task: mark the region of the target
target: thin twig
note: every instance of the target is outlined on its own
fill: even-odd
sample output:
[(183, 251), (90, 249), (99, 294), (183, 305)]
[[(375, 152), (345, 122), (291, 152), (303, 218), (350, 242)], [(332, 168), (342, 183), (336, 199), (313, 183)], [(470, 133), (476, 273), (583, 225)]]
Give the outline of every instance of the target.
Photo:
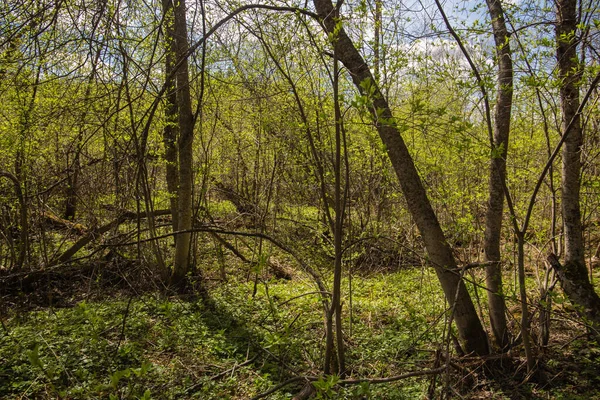
[(130, 296), (127, 304), (125, 312), (123, 318), (121, 330), (115, 351), (115, 357), (117, 354), (121, 344), (125, 337), (125, 333), (126, 323), (129, 313), (131, 304), (134, 296)]
[(257, 400), (265, 397), (289, 385), (298, 382), (303, 381), (310, 382), (315, 381), (319, 378), (312, 376), (296, 376), (298, 377), (291, 378), (281, 383), (266, 391), (251, 398), (251, 400)]
[[(214, 381), (219, 379), (222, 377), (234, 372), (238, 368), (245, 366), (252, 363), (258, 358), (258, 354), (251, 358), (247, 360), (240, 364), (235, 363), (233, 367), (219, 373), (210, 377), (209, 379)], [(186, 393), (190, 393), (201, 387), (205, 382), (198, 382), (185, 390)]]
[[(413, 377), (435, 375), (442, 373), (446, 370), (446, 366), (438, 368), (412, 372), (400, 375), (383, 378), (368, 378), (346, 379), (338, 381), (338, 385), (346, 386), (347, 385), (354, 385), (363, 383), (376, 384), (389, 383)], [(267, 391), (255, 396), (250, 400), (257, 400), (265, 397), (291, 384), (302, 381), (311, 382), (317, 381), (319, 378), (315, 376), (298, 376), (289, 379), (275, 386)]]

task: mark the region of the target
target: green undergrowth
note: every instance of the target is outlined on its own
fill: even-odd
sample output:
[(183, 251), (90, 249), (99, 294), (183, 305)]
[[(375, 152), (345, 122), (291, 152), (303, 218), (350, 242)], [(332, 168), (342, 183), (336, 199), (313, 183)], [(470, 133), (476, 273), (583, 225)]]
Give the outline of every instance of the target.
[[(323, 306), (315, 285), (308, 281), (297, 280), (290, 282), (259, 282), (253, 297), (254, 283), (229, 281), (210, 288), (208, 299), (167, 297), (155, 294), (82, 302), (71, 308), (46, 309), (12, 315), (4, 321), (4, 328), (0, 334), (0, 398), (7, 398), (131, 399), (164, 398), (245, 399), (262, 392), (296, 373), (316, 376), (320, 372), (324, 349)], [(353, 376), (380, 377), (409, 371), (431, 360), (432, 343), (440, 342), (443, 324), (434, 324), (444, 311), (431, 274), (419, 269), (400, 273), (353, 279), (344, 283), (346, 294), (352, 292), (352, 313), (349, 294), (344, 303), (349, 365)], [(358, 386), (337, 391), (335, 397), (358, 398), (368, 392), (376, 398), (411, 398), (424, 392), (427, 383), (414, 378), (385, 388)], [(299, 387), (290, 386), (269, 398), (289, 398)], [(323, 396), (328, 396), (327, 380), (320, 384)]]
[[(14, 312), (5, 319), (0, 334), (0, 398), (15, 399), (184, 399), (248, 399), (295, 375), (321, 376), (324, 345), (323, 306), (319, 291), (312, 282), (298, 278), (292, 281), (230, 281), (213, 284), (205, 298), (192, 295), (172, 297), (151, 293), (129, 297), (123, 296), (96, 301), (83, 301), (70, 308), (49, 308), (19, 313)], [(395, 273), (357, 277), (344, 281), (344, 328), (350, 377), (387, 377), (432, 367), (436, 350), (442, 348), (447, 328), (446, 307), (434, 273), (425, 269), (409, 269)], [(432, 378), (411, 378), (383, 385), (359, 385), (340, 387), (335, 376), (323, 378), (313, 384), (318, 388), (317, 398), (362, 399), (405, 399), (422, 398), (427, 394)], [(268, 399), (289, 399), (303, 387), (300, 383), (282, 388)], [(586, 356), (592, 364), (599, 357), (591, 349)], [(500, 392), (486, 392), (490, 398), (505, 398)]]

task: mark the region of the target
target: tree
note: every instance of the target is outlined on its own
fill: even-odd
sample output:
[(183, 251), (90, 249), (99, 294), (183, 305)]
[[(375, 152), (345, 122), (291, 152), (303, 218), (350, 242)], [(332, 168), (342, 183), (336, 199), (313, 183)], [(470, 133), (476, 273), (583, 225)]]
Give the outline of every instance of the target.
[(581, 175), (581, 151), (583, 143), (583, 132), (580, 113), (579, 86), (581, 79), (581, 66), (578, 59), (578, 0), (558, 0), (556, 13), (557, 17), (556, 31), (557, 57), (562, 118), (561, 129), (565, 139), (562, 154), (562, 175), (561, 179), (562, 195), (562, 212), (564, 228), (565, 260), (560, 275), (563, 289), (571, 301), (583, 308), (583, 314), (587, 317), (598, 332), (600, 332), (600, 299), (590, 282), (586, 267), (580, 205)]
[(19, 253), (12, 268), (19, 271), (23, 267), (28, 249), (29, 233), (29, 229), (26, 200), (23, 194), (20, 183), (14, 175), (9, 172), (0, 170), (0, 178), (4, 177), (11, 181), (12, 181), (20, 208), (20, 224), (19, 228), (20, 236), (18, 246)]
[(335, 19), (336, 12), (331, 0), (313, 0), (316, 10), (328, 35), (333, 35), (336, 39), (334, 43), (338, 57), (348, 70), (355, 85), (362, 95), (367, 97), (371, 103), (370, 111), (376, 127), (398, 178), (410, 212), (422, 235), (430, 260), (433, 265), (446, 297), (453, 308), (453, 314), (459, 334), (467, 351), (482, 355), (489, 353), (487, 336), (465, 285), (461, 278), (456, 262), (426, 193), (420, 178), (387, 102), (372, 75), (368, 66), (341, 25), (340, 21)]
[(165, 126), (163, 130), (164, 156), (166, 165), (165, 170), (165, 174), (172, 218), (172, 224), (174, 233), (179, 229), (178, 222), (178, 191), (179, 185), (177, 139), (179, 135), (178, 122), (177, 94), (174, 77), (176, 72), (175, 68), (177, 59), (177, 48), (175, 40), (173, 8), (173, 0), (162, 0), (162, 10), (164, 18), (163, 26), (165, 46), (165, 85), (166, 89), (165, 98)]
[(495, 41), (498, 66), (497, 97), (495, 112), (490, 169), (488, 206), (486, 212), (484, 250), (486, 260), (490, 263), (486, 267), (486, 280), (491, 327), (497, 344), (501, 349), (506, 349), (509, 343), (509, 336), (506, 320), (506, 310), (502, 287), (502, 279), (501, 256), (500, 248), (506, 179), (506, 163), (512, 106), (513, 84), (513, 71), (509, 35), (504, 18), (504, 13), (500, 0), (486, 0), (490, 16)]
[[(177, 230), (182, 233), (177, 233), (172, 278), (172, 283), (179, 284), (184, 280), (189, 269), (190, 257), (191, 234), (193, 211), (192, 193), (193, 183), (193, 150), (194, 120), (192, 110), (188, 61), (188, 53), (189, 47), (187, 35), (186, 8), (184, 0), (179, 0), (172, 4), (165, 4), (163, 10), (167, 12), (166, 19), (170, 18), (168, 10), (173, 9), (173, 29), (166, 28), (166, 42), (173, 41), (177, 62), (173, 67), (175, 76), (176, 94), (175, 98), (177, 106), (177, 120), (179, 135), (177, 142), (178, 162), (177, 219)], [(169, 118), (173, 117), (170, 108), (167, 112)]]

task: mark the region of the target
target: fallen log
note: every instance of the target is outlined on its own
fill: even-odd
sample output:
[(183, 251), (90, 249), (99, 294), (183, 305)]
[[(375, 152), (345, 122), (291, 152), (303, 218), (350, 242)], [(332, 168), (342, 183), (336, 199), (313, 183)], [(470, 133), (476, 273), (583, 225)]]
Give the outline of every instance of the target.
[(138, 213), (130, 211), (124, 211), (116, 218), (108, 223), (89, 230), (78, 239), (72, 246), (52, 260), (50, 263), (51, 266), (67, 262), (81, 249), (107, 232), (128, 221), (136, 220), (139, 218), (146, 218), (150, 215), (154, 216), (170, 215), (172, 211), (168, 210), (156, 210), (151, 213), (144, 212)]
[(41, 215), (43, 221), (46, 226), (60, 230), (64, 230), (77, 233), (80, 236), (86, 234), (88, 230), (84, 225), (67, 220), (59, 217), (52, 212), (47, 210), (42, 212)]

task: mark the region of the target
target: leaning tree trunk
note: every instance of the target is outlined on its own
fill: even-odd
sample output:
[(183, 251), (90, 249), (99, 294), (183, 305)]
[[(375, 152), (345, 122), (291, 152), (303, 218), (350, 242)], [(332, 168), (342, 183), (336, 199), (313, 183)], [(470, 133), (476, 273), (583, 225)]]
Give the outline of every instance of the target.
[(490, 262), (486, 268), (486, 279), (491, 326), (497, 345), (502, 349), (507, 349), (509, 340), (506, 318), (506, 310), (502, 288), (502, 274), (500, 245), (504, 200), (504, 190), (506, 179), (506, 161), (511, 115), (513, 88), (513, 71), (509, 38), (509, 34), (506, 27), (502, 6), (499, 0), (486, 0), (492, 24), (498, 61), (497, 100), (495, 110), (492, 157), (490, 163), (489, 192), (488, 207), (486, 213), (485, 227), (484, 250), (486, 261)]
[(565, 251), (565, 260), (562, 273), (558, 275), (565, 293), (573, 303), (581, 306), (584, 314), (596, 328), (600, 328), (600, 300), (589, 280), (585, 263), (585, 258), (580, 206), (581, 149), (583, 144), (583, 130), (578, 110), (580, 105), (579, 94), (579, 83), (581, 79), (581, 69), (577, 56), (577, 26), (578, 22), (577, 11), (577, 0), (557, 0), (557, 23), (556, 28), (557, 50), (557, 57), (560, 85), (560, 100), (562, 115), (562, 132), (566, 134), (567, 126), (571, 123), (571, 128), (565, 140), (562, 155), (562, 209), (564, 229)]
[(457, 329), (467, 351), (482, 355), (489, 353), (487, 337), (465, 285), (457, 272), (457, 265), (448, 242), (447, 242), (408, 150), (401, 136), (388, 104), (372, 75), (367, 64), (343, 29), (333, 17), (335, 13), (331, 0), (314, 0), (315, 7), (327, 33), (335, 36), (336, 53), (351, 75), (353, 81), (358, 90), (372, 102), (371, 113), (380, 136), (384, 144), (398, 178), (410, 212), (421, 233), (429, 256), (448, 301), (453, 307)]
[(187, 37), (186, 8), (184, 0), (179, 0), (174, 3), (173, 23), (174, 27), (173, 31), (174, 37), (165, 40), (174, 40), (176, 49), (177, 61), (175, 78), (176, 86), (176, 98), (178, 109), (178, 123), (179, 133), (178, 144), (179, 166), (179, 183), (177, 200), (178, 204), (178, 231), (183, 231), (176, 236), (176, 245), (172, 281), (175, 285), (183, 281), (189, 269), (191, 233), (193, 212), (192, 194), (193, 174), (192, 166), (193, 158), (192, 150), (194, 122), (191, 104), (191, 98), (189, 82), (189, 73), (187, 55), (189, 46)]

